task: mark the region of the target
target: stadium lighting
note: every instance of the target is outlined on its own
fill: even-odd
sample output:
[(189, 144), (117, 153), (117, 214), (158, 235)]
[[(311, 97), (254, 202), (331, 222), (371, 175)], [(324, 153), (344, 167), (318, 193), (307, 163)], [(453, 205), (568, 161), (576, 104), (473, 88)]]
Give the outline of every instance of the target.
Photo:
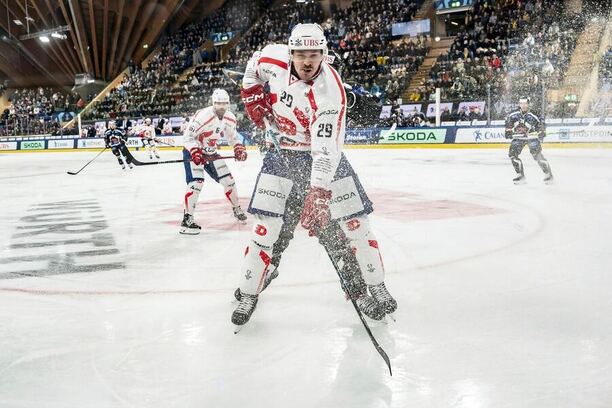
[(45, 36), (40, 36), (39, 38), (41, 42), (45, 43), (49, 43), (50, 41), (49, 37)]
[(19, 25), (17, 26), (22, 26), (23, 24), (19, 19), (15, 19), (14, 21), (13, 19), (14, 24)]
[(41, 38), (41, 41), (47, 42), (49, 41), (42, 40), (42, 37), (47, 37), (51, 36), (57, 38), (65, 39), (68, 37), (64, 33), (70, 30), (70, 26), (60, 26), (55, 28), (54, 28), (26, 34), (19, 37), (20, 40), (25, 40), (37, 38)]

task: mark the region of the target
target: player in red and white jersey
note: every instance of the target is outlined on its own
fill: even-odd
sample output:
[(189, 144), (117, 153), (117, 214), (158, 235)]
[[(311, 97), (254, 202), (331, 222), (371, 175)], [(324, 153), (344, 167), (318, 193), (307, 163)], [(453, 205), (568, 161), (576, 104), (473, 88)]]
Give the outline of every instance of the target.
[(140, 137), (143, 145), (148, 154), (150, 159), (152, 159), (154, 154), (156, 158), (160, 158), (158, 151), (156, 140), (156, 136), (155, 129), (150, 118), (145, 118), (144, 123), (136, 126), (133, 130), (134, 135)]
[(244, 147), (236, 137), (236, 116), (228, 110), (229, 104), (229, 95), (224, 89), (214, 89), (212, 96), (212, 106), (197, 111), (190, 121), (184, 133), (184, 143), (183, 156), (185, 160), (185, 167), (187, 190), (184, 199), (184, 216), (181, 226), (180, 233), (194, 235), (200, 233), (201, 227), (194, 222), (193, 216), (199, 195), (204, 182), (204, 172), (224, 187), (225, 195), (232, 206), (234, 215), (238, 221), (245, 224), (247, 218), (240, 206), (235, 182), (225, 160), (218, 159), (217, 146), (218, 140), (224, 136), (234, 148), (235, 161), (246, 161), (247, 153)]
[(266, 128), (266, 139), (271, 147), (265, 157), (256, 184), (248, 211), (254, 215), (254, 228), (247, 246), (241, 274), (243, 278), (235, 296), (241, 300), (232, 317), (232, 322), (240, 327), (248, 321), (257, 304), (259, 294), (275, 275), (283, 252), (288, 245), (298, 221), (312, 235), (316, 235), (335, 265), (343, 279), (344, 289), (356, 302), (361, 311), (373, 319), (382, 319), (385, 314), (394, 312), (397, 305), (385, 287), (383, 265), (376, 238), (370, 228), (367, 215), (373, 211), (371, 203), (350, 164), (342, 152), (345, 134), (347, 99), (342, 80), (336, 70), (327, 63), (327, 42), (320, 26), (316, 24), (298, 24), (293, 28), (288, 45), (268, 45), (260, 52), (256, 52), (248, 63), (243, 81), (242, 97), (248, 116), (257, 127)]

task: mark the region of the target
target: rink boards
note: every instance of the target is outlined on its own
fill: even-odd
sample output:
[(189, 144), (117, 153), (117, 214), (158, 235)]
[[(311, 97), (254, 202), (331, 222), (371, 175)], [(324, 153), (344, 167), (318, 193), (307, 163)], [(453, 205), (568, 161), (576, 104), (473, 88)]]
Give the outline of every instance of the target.
[[(436, 147), (446, 148), (488, 146), (492, 147), (509, 144), (509, 140), (504, 137), (504, 126), (448, 126), (444, 127), (397, 128), (390, 132), (388, 128), (347, 129), (344, 144), (358, 148), (362, 147), (377, 148)], [(99, 149), (105, 147), (104, 138), (77, 138), (73, 136), (39, 136), (0, 138), (0, 152), (21, 151), (59, 151), (85, 149)], [(612, 126), (606, 118), (603, 124), (594, 125), (593, 122), (547, 124), (545, 143), (562, 145), (599, 144), (605, 145), (612, 142)], [(183, 135), (157, 136), (161, 147), (180, 149), (183, 143)], [(128, 147), (139, 149), (142, 141), (137, 137), (129, 137), (127, 143)], [(245, 145), (250, 145), (250, 133), (243, 132), (240, 137)], [(220, 145), (227, 145), (227, 141), (220, 139)]]

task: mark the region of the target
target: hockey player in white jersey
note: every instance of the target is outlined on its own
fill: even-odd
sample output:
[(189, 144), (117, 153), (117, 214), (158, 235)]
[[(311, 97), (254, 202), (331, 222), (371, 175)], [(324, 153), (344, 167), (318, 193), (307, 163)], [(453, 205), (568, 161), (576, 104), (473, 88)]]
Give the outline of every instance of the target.
[(230, 100), (227, 92), (222, 89), (214, 89), (212, 96), (212, 106), (197, 111), (190, 121), (184, 133), (184, 145), (183, 154), (186, 177), (187, 189), (184, 199), (184, 216), (181, 225), (180, 233), (194, 235), (200, 233), (201, 227), (195, 223), (193, 215), (204, 181), (204, 172), (224, 187), (225, 194), (232, 207), (234, 216), (240, 222), (244, 224), (247, 218), (240, 206), (235, 182), (225, 160), (218, 159), (217, 144), (219, 138), (224, 137), (233, 145), (235, 161), (246, 161), (247, 153), (243, 145), (236, 139), (236, 116), (228, 110)]
[(156, 140), (156, 136), (155, 129), (150, 118), (145, 118), (144, 123), (137, 126), (134, 130), (135, 135), (141, 138), (141, 141), (145, 150), (148, 154), (150, 159), (152, 159), (154, 154), (156, 158), (160, 158), (158, 151)]
[[(294, 27), (287, 45), (275, 44), (266, 46), (261, 52), (256, 52), (248, 63), (243, 80), (242, 98), (249, 117), (259, 128), (268, 127), (266, 134), (272, 146), (265, 157), (256, 184), (248, 211), (254, 215), (254, 227), (245, 251), (245, 256), (241, 272), (240, 301), (232, 316), (232, 322), (239, 326), (245, 324), (250, 318), (257, 304), (259, 294), (269, 281), (269, 275), (275, 271), (280, 254), (286, 247), (298, 222), (320, 241), (338, 268), (348, 295), (353, 298), (362, 312), (375, 320), (382, 319), (386, 313), (393, 313), (398, 305), (385, 288), (383, 265), (376, 238), (370, 228), (367, 215), (373, 211), (371, 203), (350, 164), (342, 152), (344, 140), (347, 104), (345, 91), (340, 76), (326, 61), (327, 43), (321, 27), (316, 24), (299, 24)], [(272, 128), (266, 122), (275, 124)]]

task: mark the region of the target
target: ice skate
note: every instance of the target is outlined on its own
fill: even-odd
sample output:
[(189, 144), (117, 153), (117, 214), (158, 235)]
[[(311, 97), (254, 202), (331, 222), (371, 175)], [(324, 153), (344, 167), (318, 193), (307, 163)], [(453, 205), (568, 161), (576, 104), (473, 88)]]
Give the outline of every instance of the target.
[(231, 320), (234, 325), (236, 325), (234, 332), (235, 333), (239, 332), (242, 328), (249, 320), (252, 314), (256, 307), (258, 300), (258, 295), (242, 294), (240, 302), (237, 307), (232, 314)]
[(244, 225), (247, 221), (247, 217), (243, 210), (242, 210), (240, 206), (238, 206), (233, 208), (233, 213), (234, 217), (238, 220), (238, 222)]
[(356, 303), (360, 311), (366, 316), (373, 320), (379, 321), (382, 320), (385, 315), (385, 313), (382, 307), (375, 299), (370, 296), (366, 295), (361, 295), (356, 299)]
[(525, 174), (521, 174), (512, 180), (515, 185), (521, 185), (526, 184), (526, 179), (524, 175)]
[(553, 173), (548, 173), (543, 180), (545, 184), (549, 185), (554, 183), (554, 178), (552, 174)]
[(388, 291), (386, 287), (384, 281), (376, 285), (368, 285), (369, 292), (372, 296), (381, 306), (385, 314), (391, 314), (395, 312), (397, 308), (397, 303), (395, 299), (391, 295)]
[(181, 224), (181, 228), (179, 232), (179, 233), (189, 235), (196, 235), (200, 233), (201, 231), (201, 227), (193, 221), (193, 216), (185, 213)]

